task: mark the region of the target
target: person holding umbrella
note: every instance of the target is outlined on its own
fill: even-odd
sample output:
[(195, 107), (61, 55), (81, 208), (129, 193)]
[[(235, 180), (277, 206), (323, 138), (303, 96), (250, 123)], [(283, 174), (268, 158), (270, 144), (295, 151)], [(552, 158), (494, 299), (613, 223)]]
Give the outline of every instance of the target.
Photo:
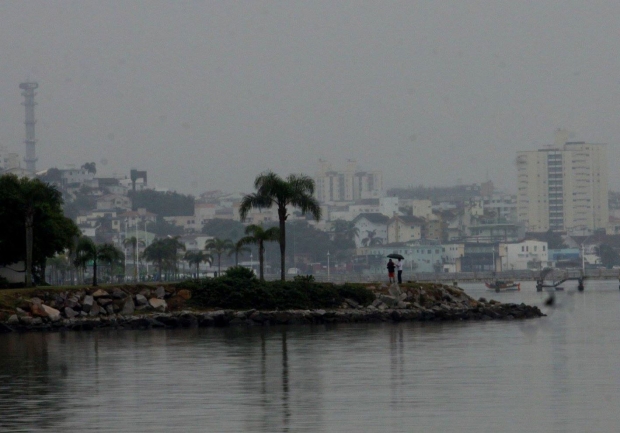
[[(394, 269), (395, 267), (398, 271), (398, 283), (402, 285), (402, 272), (404, 263), (403, 260), (404, 258), (401, 254), (393, 253), (386, 256), (391, 260), (388, 263), (387, 268), (388, 266), (388, 273), (390, 268), (390, 262), (392, 265)], [(395, 282), (394, 276), (392, 271), (390, 282)], [(394, 264), (391, 259), (396, 259), (398, 259), (398, 263)]]
[(388, 274), (389, 279), (389, 283), (394, 283), (395, 278), (394, 277), (395, 265), (391, 258), (390, 258), (387, 264)]

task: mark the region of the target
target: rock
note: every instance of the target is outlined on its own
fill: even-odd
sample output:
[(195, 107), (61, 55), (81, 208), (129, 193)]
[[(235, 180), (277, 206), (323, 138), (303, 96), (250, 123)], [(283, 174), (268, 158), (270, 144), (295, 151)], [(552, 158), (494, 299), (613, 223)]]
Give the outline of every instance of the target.
[(141, 294), (137, 294), (135, 298), (136, 300), (136, 305), (140, 306), (142, 305), (146, 305), (148, 302), (147, 298), (143, 295)]
[(88, 310), (88, 315), (92, 317), (96, 317), (99, 315), (100, 311), (100, 309), (99, 304), (95, 303), (93, 303), (89, 311)]
[(396, 298), (400, 296), (402, 292), (397, 284), (393, 284), (389, 287), (388, 292), (391, 296), (392, 296)]
[(93, 298), (108, 297), (110, 296), (108, 292), (102, 289), (99, 289), (96, 291), (91, 295)]
[(191, 297), (191, 292), (188, 290), (186, 289), (182, 289), (178, 291), (177, 296), (185, 300), (189, 300)]
[(167, 305), (165, 300), (156, 298), (151, 298), (149, 301), (149, 305), (153, 308), (158, 311), (162, 311), (162, 312), (166, 310)]
[(71, 319), (77, 316), (79, 313), (76, 312), (76, 311), (69, 307), (65, 307), (64, 312), (66, 317), (70, 319)]
[(32, 316), (35, 317), (47, 317), (48, 315), (44, 308), (43, 308), (42, 304), (34, 303), (33, 303), (30, 308)]
[(32, 297), (29, 302), (32, 304), (41, 306), (40, 305), (42, 304), (42, 300), (41, 299), (37, 297)]
[(19, 316), (19, 321), (20, 323), (25, 325), (29, 325), (33, 323), (33, 317), (31, 316)]
[(156, 290), (155, 294), (158, 299), (164, 299), (166, 293), (164, 287), (162, 286), (158, 286)]
[(7, 321), (7, 324), (10, 325), (18, 324), (20, 322), (18, 316), (15, 314), (14, 314), (10, 316)]
[(87, 294), (82, 302), (82, 310), (87, 313), (90, 312), (94, 304), (94, 298)]
[(61, 318), (60, 311), (44, 304), (40, 306), (46, 311), (47, 315), (52, 322), (56, 322), (60, 320), (61, 320)]
[(478, 302), (482, 303), (486, 303), (487, 301), (484, 297), (480, 297), (478, 300)]
[(108, 304), (105, 308), (106, 313), (109, 315), (113, 315), (114, 313), (114, 306), (112, 304)]
[(100, 306), (105, 307), (112, 303), (114, 301), (110, 298), (101, 298), (97, 299), (97, 302)]
[(131, 315), (134, 313), (135, 309), (134, 303), (132, 299), (129, 297), (124, 304), (120, 314), (125, 315)]
[(360, 306), (360, 304), (354, 300), (349, 298), (345, 298), (345, 303), (354, 308), (359, 308)]
[(112, 297), (115, 299), (124, 299), (127, 295), (125, 292), (118, 288), (114, 288), (113, 290)]
[(43, 321), (41, 317), (36, 317), (32, 319), (31, 324), (34, 325), (42, 325)]

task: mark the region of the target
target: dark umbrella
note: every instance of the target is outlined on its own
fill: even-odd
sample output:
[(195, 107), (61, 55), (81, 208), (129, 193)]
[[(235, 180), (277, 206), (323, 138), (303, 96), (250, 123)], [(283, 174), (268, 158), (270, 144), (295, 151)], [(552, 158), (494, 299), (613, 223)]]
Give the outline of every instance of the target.
[(400, 259), (402, 260), (405, 257), (399, 254), (393, 253), (386, 256), (389, 258)]

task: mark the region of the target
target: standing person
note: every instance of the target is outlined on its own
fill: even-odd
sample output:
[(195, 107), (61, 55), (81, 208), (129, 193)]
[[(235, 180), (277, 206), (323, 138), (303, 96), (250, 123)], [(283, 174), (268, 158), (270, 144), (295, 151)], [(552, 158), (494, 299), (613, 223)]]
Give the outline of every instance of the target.
[(387, 264), (388, 274), (389, 279), (389, 283), (391, 283), (395, 282), (395, 278), (394, 273), (395, 269), (395, 265), (391, 258), (390, 258)]
[(398, 284), (402, 284), (402, 280), (403, 264), (404, 264), (403, 260), (399, 258), (397, 263), (396, 263), (398, 282)]

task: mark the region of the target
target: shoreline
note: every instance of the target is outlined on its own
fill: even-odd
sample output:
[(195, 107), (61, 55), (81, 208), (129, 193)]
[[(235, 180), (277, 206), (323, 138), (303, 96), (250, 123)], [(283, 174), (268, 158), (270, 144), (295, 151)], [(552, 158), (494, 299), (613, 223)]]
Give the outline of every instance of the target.
[(429, 322), (481, 321), (496, 320), (522, 320), (546, 316), (537, 307), (523, 304), (503, 303), (482, 298), (475, 300), (459, 288), (437, 284), (415, 283), (410, 285), (370, 285), (366, 288), (374, 294), (374, 301), (368, 305), (361, 305), (353, 299), (345, 298), (340, 308), (290, 309), (250, 309), (194, 308), (188, 302), (192, 297), (192, 291), (172, 285), (146, 286), (142, 285), (108, 288), (97, 287), (63, 291), (40, 288), (27, 292), (15, 292), (8, 302), (5, 297), (4, 309), (0, 313), (0, 333), (27, 332), (89, 331), (103, 329), (163, 329), (241, 326), (301, 325), (347, 323), (371, 323), (408, 321)]

